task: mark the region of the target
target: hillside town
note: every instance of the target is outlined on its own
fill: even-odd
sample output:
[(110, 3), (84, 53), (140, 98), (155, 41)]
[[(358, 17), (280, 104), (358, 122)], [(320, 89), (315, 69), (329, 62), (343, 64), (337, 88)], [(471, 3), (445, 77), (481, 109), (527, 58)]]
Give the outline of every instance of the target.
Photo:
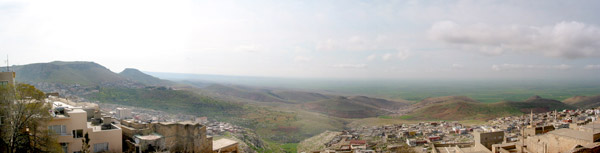
[[(85, 141), (80, 141), (85, 137), (88, 141), (90, 151), (95, 152), (197, 152), (233, 153), (239, 152), (239, 142), (225, 138), (213, 140), (213, 137), (224, 132), (239, 133), (242, 129), (231, 124), (220, 122), (210, 122), (207, 117), (194, 117), (179, 114), (172, 115), (159, 111), (129, 107), (116, 107), (119, 105), (102, 104), (87, 102), (76, 102), (62, 97), (57, 93), (48, 93), (41, 103), (46, 103), (52, 107), (48, 111), (52, 117), (46, 128), (57, 138), (63, 152), (81, 152)], [(15, 72), (0, 72), (0, 81), (5, 85), (15, 85)]]
[[(319, 150), (301, 151), (306, 152), (343, 153), (400, 152), (407, 151), (429, 153), (448, 153), (452, 152), (471, 153), (535, 153), (596, 152), (600, 151), (600, 121), (597, 121), (600, 113), (600, 109), (577, 109), (575, 110), (556, 110), (543, 113), (534, 113), (532, 109), (528, 115), (502, 117), (489, 120), (486, 124), (474, 125), (469, 125), (454, 121), (438, 121), (422, 122), (411, 124), (400, 124), (366, 127), (352, 127), (348, 130), (343, 131), (321, 144), (325, 149)], [(200, 117), (182, 114), (173, 114), (155, 110), (103, 103), (83, 102), (76, 98), (60, 98), (59, 93), (47, 93), (47, 97), (44, 101), (52, 105), (50, 112), (53, 118), (48, 125), (48, 129), (55, 132), (59, 137), (59, 142), (63, 150), (69, 152), (78, 152), (81, 148), (81, 141), (77, 141), (85, 134), (89, 134), (91, 147), (94, 152), (150, 152), (159, 151), (182, 152), (252, 152), (251, 148), (247, 145), (248, 141), (254, 146), (264, 146), (260, 140), (236, 140), (221, 137), (226, 134), (232, 134), (238, 137), (246, 137), (251, 134), (248, 129), (228, 123), (211, 120), (207, 117)], [(14, 72), (1, 72), (2, 78), (9, 83), (14, 83)], [(221, 138), (213, 141), (213, 137)]]
[(343, 132), (324, 144), (326, 149), (321, 150), (305, 151), (326, 153), (335, 152), (360, 152), (364, 153), (375, 152), (395, 152), (403, 146), (410, 146), (415, 152), (444, 153), (458, 152), (463, 153), (575, 153), (600, 152), (600, 121), (597, 121), (600, 113), (600, 109), (579, 109), (575, 110), (554, 111), (543, 113), (530, 113), (529, 115), (502, 117), (493, 119), (482, 125), (464, 125), (457, 122), (436, 121), (432, 122), (422, 122), (415, 124), (399, 124), (369, 127), (357, 127)]

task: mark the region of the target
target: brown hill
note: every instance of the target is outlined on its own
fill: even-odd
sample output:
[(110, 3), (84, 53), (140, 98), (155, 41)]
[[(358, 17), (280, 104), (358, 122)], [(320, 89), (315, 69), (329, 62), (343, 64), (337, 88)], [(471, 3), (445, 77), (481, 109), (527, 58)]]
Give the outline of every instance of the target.
[(56, 62), (44, 63), (39, 63), (15, 66), (13, 66), (13, 70), (18, 74), (16, 80), (20, 82), (35, 83), (55, 83), (74, 84), (87, 85), (114, 84), (124, 84), (127, 80), (127, 79), (111, 71), (103, 66), (93, 62), (70, 62), (54, 61)]
[(523, 102), (512, 102), (482, 103), (460, 96), (462, 97), (444, 97), (432, 99), (426, 102), (428, 104), (408, 114), (405, 118), (432, 120), (460, 120), (479, 119), (484, 120), (504, 116), (517, 115), (533, 111), (537, 113), (545, 112), (555, 110), (570, 109), (574, 109), (574, 107), (552, 99), (546, 99), (539, 97), (531, 98)]
[(340, 96), (335, 98), (312, 102), (307, 103), (300, 105), (305, 109), (311, 111), (342, 118), (364, 118), (373, 117), (390, 114), (402, 107), (406, 106), (406, 104), (398, 102), (390, 101), (384, 99), (372, 98), (363, 96), (349, 97)]
[(224, 96), (227, 98), (237, 98), (241, 100), (249, 100), (259, 102), (281, 102), (288, 103), (288, 102), (276, 96), (266, 93), (255, 90), (251, 90), (243, 87), (233, 86), (227, 86), (218, 84), (214, 84), (207, 87), (203, 88), (205, 90), (216, 94), (220, 96)]
[(577, 96), (573, 97), (563, 100), (563, 102), (577, 107), (580, 108), (588, 108), (599, 107), (600, 105), (600, 95), (595, 95), (597, 96)]
[(318, 93), (299, 91), (279, 90), (277, 91), (272, 91), (271, 93), (284, 100), (291, 101), (289, 102), (299, 103), (315, 101), (333, 98), (335, 96), (325, 95)]
[(371, 106), (382, 109), (389, 109), (393, 110), (398, 109), (402, 107), (407, 106), (408, 104), (400, 102), (386, 100), (386, 99), (375, 98), (364, 96), (353, 96), (348, 99), (362, 103), (364, 105)]
[(479, 102), (475, 100), (465, 96), (445, 96), (443, 97), (433, 97), (427, 98), (419, 102), (414, 104), (414, 105), (419, 106), (425, 106), (440, 103), (457, 101), (466, 102)]

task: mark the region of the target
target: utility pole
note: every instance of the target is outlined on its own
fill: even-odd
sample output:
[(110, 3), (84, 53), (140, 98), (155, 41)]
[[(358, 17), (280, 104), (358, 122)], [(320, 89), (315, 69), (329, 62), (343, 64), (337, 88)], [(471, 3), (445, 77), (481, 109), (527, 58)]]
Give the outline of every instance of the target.
[(9, 59), (7, 54), (6, 64), (7, 64), (6, 70), (7, 68), (7, 72), (10, 72), (9, 67)]

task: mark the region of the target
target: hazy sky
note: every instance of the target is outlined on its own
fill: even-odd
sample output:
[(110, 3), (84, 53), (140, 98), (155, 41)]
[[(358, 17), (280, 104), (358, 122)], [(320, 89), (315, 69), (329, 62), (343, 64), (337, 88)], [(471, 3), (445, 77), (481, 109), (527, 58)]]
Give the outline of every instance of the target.
[(11, 64), (24, 64), (55, 61), (94, 61), (116, 72), (131, 66), (144, 71), (261, 76), (326, 78), (529, 78), (551, 78), (574, 79), (600, 76), (600, 1), (595, 0), (583, 1), (505, 1), (350, 1), (346, 0), (334, 1), (319, 0), (309, 1), (241, 1), (218, 0), (214, 1), (80, 1), (8, 1), (0, 0), (0, 51), (3, 60), (9, 54)]

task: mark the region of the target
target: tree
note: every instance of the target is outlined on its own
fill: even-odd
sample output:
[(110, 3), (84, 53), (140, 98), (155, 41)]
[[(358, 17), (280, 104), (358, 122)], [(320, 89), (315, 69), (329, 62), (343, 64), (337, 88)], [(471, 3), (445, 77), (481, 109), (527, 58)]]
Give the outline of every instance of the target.
[(18, 152), (57, 152), (61, 149), (56, 139), (51, 135), (45, 127), (45, 124), (52, 119), (49, 112), (52, 106), (44, 101), (45, 96), (43, 92), (28, 84), (17, 84), (14, 86), (12, 85), (0, 86), (0, 105), (2, 109), (0, 109), (0, 115), (3, 115), (3, 122), (0, 134), (1, 139), (5, 146), (5, 152), (13, 153)]
[(84, 153), (90, 153), (91, 151), (89, 150), (90, 146), (89, 144), (90, 140), (87, 132), (86, 134), (85, 132), (84, 139), (82, 139), (82, 147), (81, 152)]

